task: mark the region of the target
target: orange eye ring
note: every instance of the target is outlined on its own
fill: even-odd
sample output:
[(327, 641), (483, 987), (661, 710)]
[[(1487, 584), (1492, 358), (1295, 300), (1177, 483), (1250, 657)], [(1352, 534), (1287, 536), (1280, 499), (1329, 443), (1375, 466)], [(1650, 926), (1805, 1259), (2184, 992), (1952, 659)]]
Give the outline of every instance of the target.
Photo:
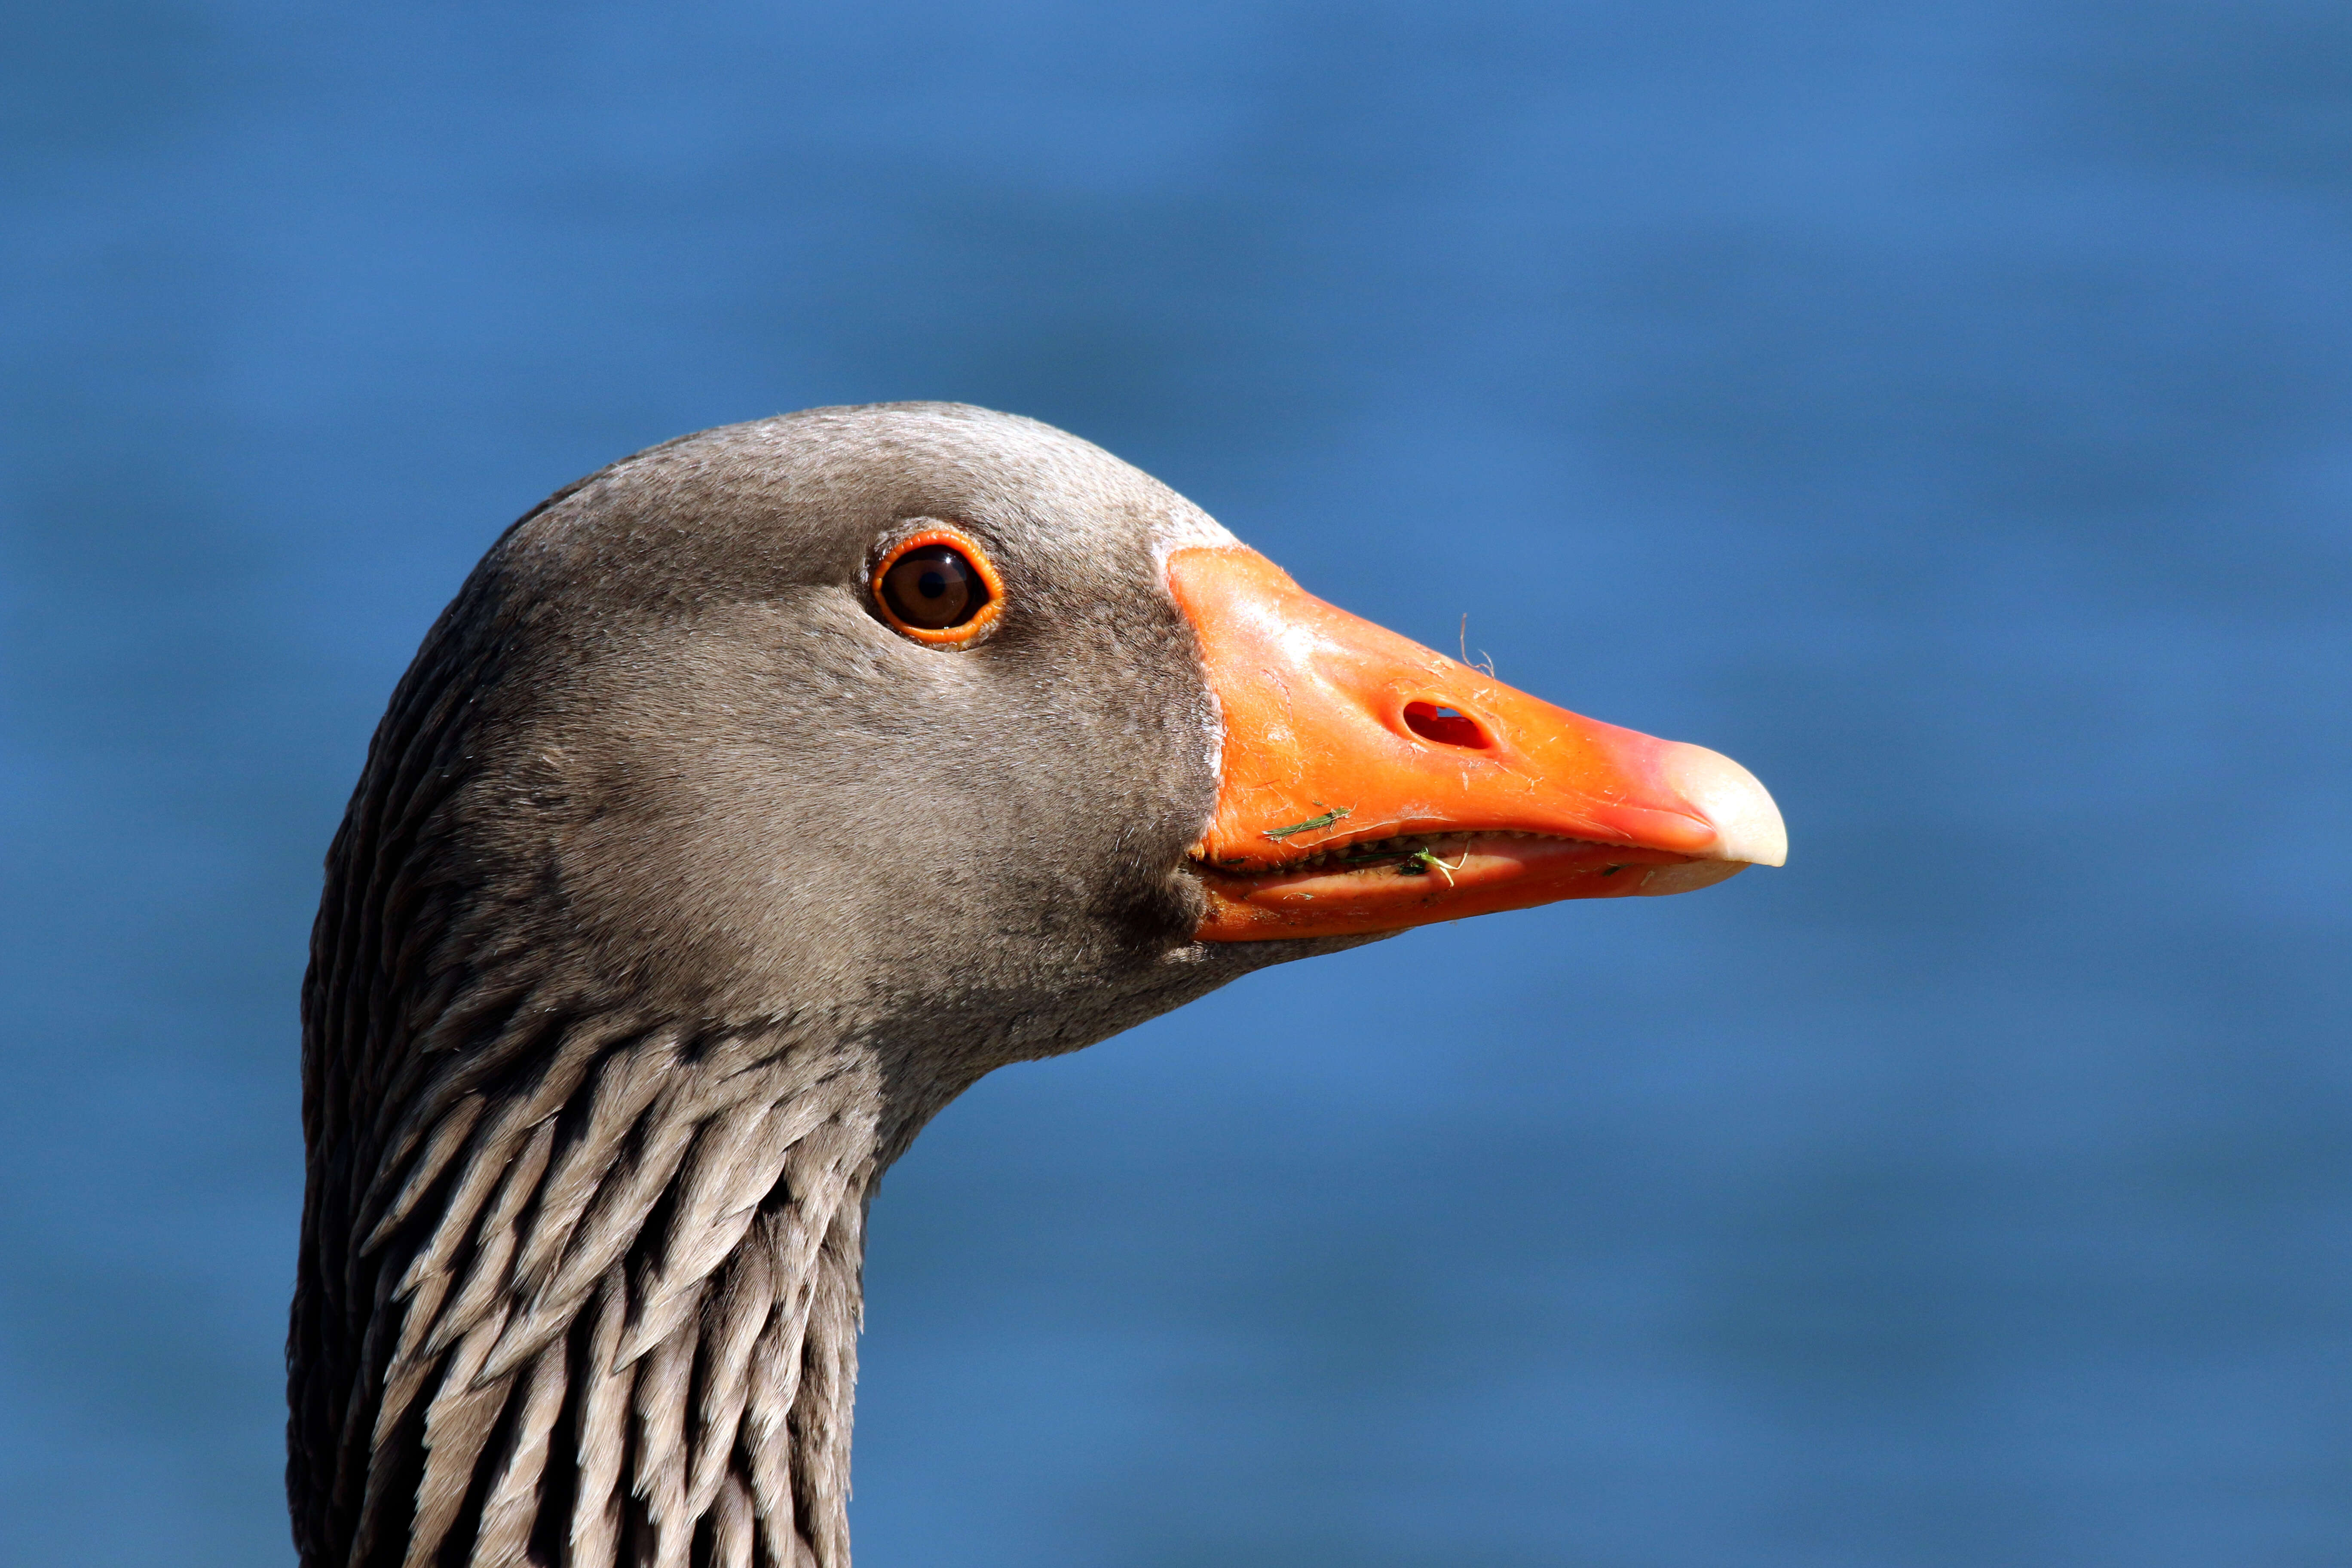
[[(1006, 598), (1002, 580), (984, 551), (968, 534), (951, 527), (931, 526), (895, 542), (877, 564), (868, 582), (875, 606), (891, 628), (912, 640), (932, 647), (951, 648), (968, 646), (999, 618)], [(984, 601), (961, 618), (942, 626), (918, 625), (893, 604), (891, 574), (908, 556), (926, 551), (940, 552), (970, 570), (974, 582), (963, 585), (968, 589), (975, 586), (985, 594)]]

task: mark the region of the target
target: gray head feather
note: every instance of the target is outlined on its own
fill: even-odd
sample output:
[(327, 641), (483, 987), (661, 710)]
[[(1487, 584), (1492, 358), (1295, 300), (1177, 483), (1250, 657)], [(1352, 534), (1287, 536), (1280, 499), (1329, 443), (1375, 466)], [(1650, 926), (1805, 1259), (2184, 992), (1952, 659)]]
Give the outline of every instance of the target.
[[(1214, 799), (1216, 719), (1188, 627), (1160, 584), (1168, 548), (1226, 536), (1181, 497), (1091, 446), (1036, 423), (952, 405), (816, 410), (692, 436), (636, 455), (557, 494), (497, 542), (432, 629), (389, 708), (331, 852), (303, 1002), (308, 1194), (289, 1350), (289, 1489), (305, 1565), (810, 1563), (843, 1568), (864, 1213), (879, 1174), (937, 1110), (994, 1066), (1080, 1047), (1263, 965), (1349, 942), (1194, 943), (1201, 896), (1180, 868)], [(877, 553), (923, 519), (951, 519), (989, 549), (1013, 606), (983, 644), (957, 653), (915, 645), (875, 616), (865, 585)]]

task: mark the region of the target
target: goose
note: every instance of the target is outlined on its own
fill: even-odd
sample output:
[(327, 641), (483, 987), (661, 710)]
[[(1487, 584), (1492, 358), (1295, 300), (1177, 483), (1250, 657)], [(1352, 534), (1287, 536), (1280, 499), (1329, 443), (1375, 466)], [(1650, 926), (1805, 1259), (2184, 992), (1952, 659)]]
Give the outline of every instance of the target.
[(937, 1111), (994, 1067), (1076, 1050), (1253, 972), (1442, 921), (1568, 899), (1680, 893), (1785, 857), (1781, 817), (1754, 777), (1719, 754), (1580, 718), (1317, 599), (1172, 489), (1049, 425), (961, 405), (902, 404), (811, 410), (678, 437), (562, 489), (499, 538), (431, 628), (391, 699), (330, 852), (301, 1002), (306, 1193), (289, 1342), (289, 1500), (306, 1568), (520, 1564), (845, 1567), (864, 1227), (877, 1180)]

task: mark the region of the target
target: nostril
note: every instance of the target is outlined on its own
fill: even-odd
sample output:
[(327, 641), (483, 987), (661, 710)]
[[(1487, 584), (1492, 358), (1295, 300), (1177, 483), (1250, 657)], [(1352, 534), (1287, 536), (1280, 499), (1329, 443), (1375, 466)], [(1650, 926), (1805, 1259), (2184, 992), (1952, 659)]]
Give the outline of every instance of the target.
[(1424, 701), (1409, 703), (1404, 710), (1405, 723), (1417, 735), (1434, 743), (1481, 751), (1491, 747), (1491, 740), (1477, 722), (1453, 707)]

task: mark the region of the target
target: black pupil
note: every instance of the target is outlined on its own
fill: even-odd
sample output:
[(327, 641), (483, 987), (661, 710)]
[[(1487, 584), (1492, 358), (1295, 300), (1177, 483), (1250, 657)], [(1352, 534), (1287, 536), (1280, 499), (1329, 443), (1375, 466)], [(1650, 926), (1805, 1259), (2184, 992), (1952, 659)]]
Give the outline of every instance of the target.
[(969, 621), (988, 603), (989, 594), (978, 573), (960, 552), (942, 544), (911, 550), (893, 563), (882, 578), (881, 594), (890, 610), (908, 626), (927, 630), (949, 629)]

